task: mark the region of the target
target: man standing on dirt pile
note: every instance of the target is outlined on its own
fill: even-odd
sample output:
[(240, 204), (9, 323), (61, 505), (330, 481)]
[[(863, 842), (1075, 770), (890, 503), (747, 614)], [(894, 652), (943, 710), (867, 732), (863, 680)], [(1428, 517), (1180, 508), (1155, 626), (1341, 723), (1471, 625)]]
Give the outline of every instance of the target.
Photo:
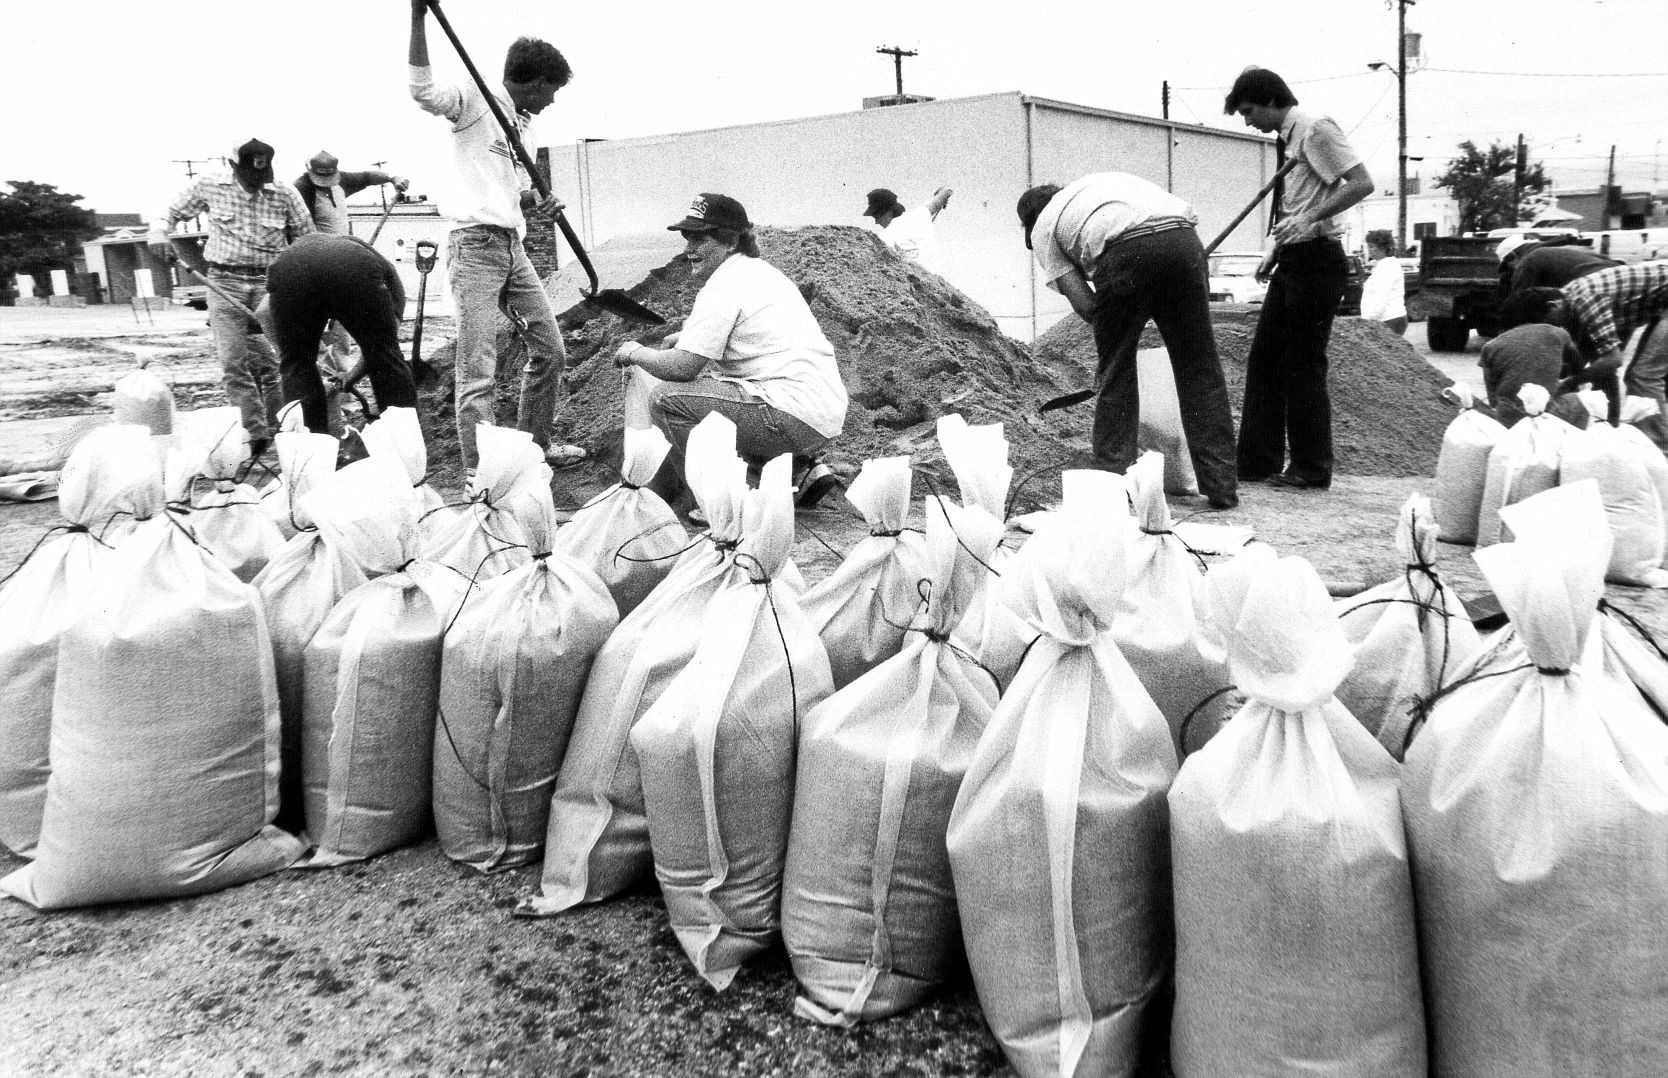
[(933, 227), (936, 218), (947, 204), (953, 192), (949, 187), (940, 187), (925, 206), (907, 211), (893, 191), (883, 188), (872, 189), (867, 195), (868, 204), (863, 216), (872, 218), (877, 232), (883, 241), (906, 259), (935, 274), (942, 274), (943, 258)]
[(1150, 317), (1156, 323), (1168, 350), (1175, 378), (1182, 422), (1200, 490), (1215, 510), (1238, 506), (1237, 484), (1232, 456), (1234, 434), (1226, 387), (1209, 315), (1207, 262), (1195, 228), (1197, 217), (1189, 204), (1140, 177), (1116, 172), (1091, 174), (1063, 188), (1050, 184), (1031, 188), (1021, 196), (1016, 207), (1027, 242), (1050, 287), (1065, 296), (1078, 316), (1092, 327), (1099, 359), (1098, 396), (1091, 440), (1097, 465), (1122, 474), (1136, 459), (1140, 406), (1136, 359), (1140, 335)]
[[(426, 39), (427, 0), (412, 0), (409, 53), (411, 97), (426, 111), (450, 120), (458, 196), (447, 207), (455, 222), (448, 244), (448, 275), (456, 310), (455, 383), (460, 449), (465, 469), (472, 474), (478, 466), (476, 427), (479, 422), (495, 423), (496, 338), (500, 308), (515, 321), (527, 345), (528, 361), (523, 371), (517, 427), (531, 434), (553, 466), (566, 466), (583, 460), (586, 451), (575, 446), (551, 444), (559, 386), (566, 356), (562, 338), (547, 296), (523, 246), (526, 208), (548, 216), (563, 207), (554, 196), (540, 203), (524, 181), (521, 168), (486, 99), (472, 81), (461, 87), (435, 84), (430, 67)], [(506, 56), (502, 92), (494, 94), (526, 143), (531, 119), (550, 104), (555, 93), (571, 80), (571, 67), (557, 49), (544, 41), (523, 37), (511, 45)]]
[(1285, 81), (1272, 71), (1251, 66), (1240, 73), (1225, 99), (1224, 113), (1240, 115), (1247, 127), (1276, 135), (1280, 163), (1290, 158), (1299, 162), (1276, 187), (1271, 243), (1256, 276), (1269, 282), (1248, 358), (1237, 458), (1239, 479), (1290, 488), (1328, 489), (1334, 466), (1327, 350), (1332, 320), (1347, 282), (1348, 264), (1340, 239), (1343, 229), (1336, 217), (1372, 193), (1373, 183), (1361, 160), (1333, 119), (1303, 111)]
[[(294, 186), (274, 182), (273, 147), (252, 138), (235, 149), (231, 171), (204, 173), (185, 189), (151, 225), (148, 241), (154, 258), (164, 262), (176, 256), (167, 237), (174, 224), (207, 212), (208, 238), (203, 252), (208, 264), (208, 313), (228, 401), (240, 409), (243, 424), (249, 435), (251, 457), (258, 457), (271, 445), (280, 399), (277, 363), (269, 343), (260, 338), (247, 312), (254, 312), (264, 298), (267, 269), (289, 242), (316, 231), (310, 214)], [(223, 296), (229, 295), (247, 310), (241, 310)]]

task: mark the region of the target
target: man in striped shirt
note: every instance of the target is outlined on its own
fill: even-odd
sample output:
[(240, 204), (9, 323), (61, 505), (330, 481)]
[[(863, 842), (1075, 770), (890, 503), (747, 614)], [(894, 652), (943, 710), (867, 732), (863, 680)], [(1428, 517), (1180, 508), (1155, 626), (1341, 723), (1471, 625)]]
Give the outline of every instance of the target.
[[(148, 239), (154, 256), (165, 262), (175, 257), (167, 236), (175, 224), (205, 213), (207, 238), (203, 253), (208, 264), (209, 318), (228, 402), (238, 407), (250, 439), (250, 456), (259, 456), (271, 443), (281, 398), (276, 356), (246, 312), (254, 312), (265, 296), (267, 268), (291, 241), (316, 230), (311, 216), (293, 185), (274, 181), (273, 147), (254, 138), (234, 149), (234, 163), (229, 171), (205, 173), (185, 189), (152, 224)], [(241, 310), (225, 297), (229, 296), (245, 309)]]
[(1588, 360), (1587, 375), (1600, 375), (1622, 370), (1624, 347), (1635, 328), (1647, 327), (1624, 374), (1624, 385), (1629, 396), (1646, 396), (1658, 402), (1660, 416), (1639, 426), (1660, 446), (1668, 450), (1668, 333), (1660, 325), (1663, 312), (1668, 309), (1668, 259), (1620, 265), (1585, 275), (1562, 286), (1562, 308), (1556, 312)]

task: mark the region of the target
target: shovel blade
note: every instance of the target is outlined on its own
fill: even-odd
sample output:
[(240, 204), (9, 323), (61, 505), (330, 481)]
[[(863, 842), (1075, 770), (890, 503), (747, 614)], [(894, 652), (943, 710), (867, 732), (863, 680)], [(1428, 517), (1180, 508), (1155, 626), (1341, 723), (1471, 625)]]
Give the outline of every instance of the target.
[(587, 300), (599, 308), (629, 321), (650, 325), (660, 325), (665, 323), (665, 318), (630, 297), (622, 289), (604, 289), (586, 295)]
[(1039, 413), (1045, 413), (1077, 405), (1093, 398), (1096, 394), (1095, 389), (1077, 391), (1048, 400), (1038, 407)]

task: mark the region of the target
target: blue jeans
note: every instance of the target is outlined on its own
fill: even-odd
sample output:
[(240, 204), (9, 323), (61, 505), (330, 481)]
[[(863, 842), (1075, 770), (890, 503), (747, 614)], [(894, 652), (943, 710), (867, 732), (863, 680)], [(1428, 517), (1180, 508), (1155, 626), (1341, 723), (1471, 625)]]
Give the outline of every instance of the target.
[[(270, 439), (276, 432), (276, 418), (281, 402), (278, 362), (273, 348), (258, 331), (252, 332), (249, 315), (237, 309), (210, 288), (207, 298), (210, 326), (223, 375), (223, 384), (228, 403), (239, 408), (243, 425), (251, 439)], [(210, 268), (209, 279), (215, 286), (238, 300), (251, 314), (257, 310), (266, 292), (266, 278), (231, 274)]]
[(720, 413), (736, 424), (736, 454), (747, 461), (752, 476), (763, 464), (786, 452), (803, 459), (830, 440), (801, 420), (761, 400), (737, 384), (702, 375), (688, 382), (662, 382), (651, 392), (649, 400), (651, 419), (667, 436), (673, 447), (651, 488), (669, 501), (678, 495), (684, 464), (684, 455), (691, 429), (712, 412)]
[(566, 358), (562, 338), (546, 293), (515, 231), (496, 226), (474, 225), (453, 230), (449, 238), (448, 275), (457, 317), (455, 364), (456, 409), (461, 456), (466, 470), (477, 468), (476, 425), (483, 422), (496, 424), (495, 387), (498, 360), (496, 338), (502, 323), (499, 313), (519, 321), (528, 356), (523, 372), (516, 428), (529, 433), (542, 450), (549, 447), (555, 419), (557, 394)]

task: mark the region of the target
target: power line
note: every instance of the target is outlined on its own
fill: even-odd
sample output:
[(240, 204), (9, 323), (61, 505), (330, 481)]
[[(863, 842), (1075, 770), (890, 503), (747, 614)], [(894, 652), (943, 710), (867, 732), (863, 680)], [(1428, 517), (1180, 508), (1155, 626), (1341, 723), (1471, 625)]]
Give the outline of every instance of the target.
[(1668, 72), (1606, 73), (1538, 72), (1492, 71), (1461, 69), (1444, 69), (1435, 67), (1423, 69), (1430, 72), (1509, 77), (1562, 78), (1668, 78)]

